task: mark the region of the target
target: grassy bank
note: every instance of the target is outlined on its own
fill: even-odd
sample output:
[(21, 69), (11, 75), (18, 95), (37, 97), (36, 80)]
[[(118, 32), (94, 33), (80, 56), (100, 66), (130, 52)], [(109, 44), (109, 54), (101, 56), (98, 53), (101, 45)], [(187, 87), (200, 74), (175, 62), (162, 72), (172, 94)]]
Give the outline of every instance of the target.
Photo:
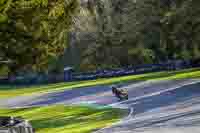
[(168, 71), (151, 73), (136, 75), (124, 76), (120, 77), (108, 78), (105, 79), (105, 78), (94, 80), (83, 81), (79, 81), (63, 83), (52, 84), (50, 85), (36, 86), (20, 88), (17, 87), (3, 86), (0, 87), (0, 98), (5, 98), (23, 95), (27, 95), (38, 94), (49, 92), (59, 91), (84, 87), (98, 85), (106, 84), (110, 84), (122, 82), (138, 81), (153, 80), (164, 80), (177, 79), (196, 78), (200, 78), (200, 69), (190, 69), (186, 70), (176, 71), (166, 72)]
[(57, 105), (56, 106), (42, 107), (31, 108), (23, 109), (0, 109), (0, 116), (21, 116), (26, 119), (30, 121), (32, 125), (36, 130), (36, 133), (88, 133), (99, 129), (112, 124), (113, 123), (118, 121), (126, 112), (121, 110), (107, 108), (103, 109), (98, 109), (87, 107), (77, 107)]

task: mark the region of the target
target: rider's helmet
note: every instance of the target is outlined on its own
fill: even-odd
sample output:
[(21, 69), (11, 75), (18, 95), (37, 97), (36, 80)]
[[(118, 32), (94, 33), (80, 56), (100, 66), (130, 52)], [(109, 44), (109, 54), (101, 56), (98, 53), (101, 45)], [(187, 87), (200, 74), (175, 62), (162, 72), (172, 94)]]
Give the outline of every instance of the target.
[(117, 91), (117, 87), (115, 86), (111, 86), (113, 94), (114, 93)]

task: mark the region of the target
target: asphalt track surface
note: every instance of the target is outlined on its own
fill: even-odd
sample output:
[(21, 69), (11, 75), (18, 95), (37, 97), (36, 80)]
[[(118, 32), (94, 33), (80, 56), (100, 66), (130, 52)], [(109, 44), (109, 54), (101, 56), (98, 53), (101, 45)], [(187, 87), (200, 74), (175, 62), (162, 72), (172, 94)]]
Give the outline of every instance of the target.
[(126, 108), (130, 110), (130, 112), (128, 116), (112, 126), (97, 131), (96, 133), (161, 133), (200, 133), (200, 79), (188, 79), (186, 80), (177, 80), (155, 81), (143, 81), (135, 83), (129, 84), (122, 84), (121, 87), (127, 89), (129, 93), (129, 100), (120, 102), (116, 97), (114, 97), (111, 91), (110, 86), (104, 85), (92, 87), (88, 87), (45, 94), (42, 94), (30, 96), (22, 96), (9, 99), (0, 99), (0, 107), (6, 107), (15, 108), (19, 107), (40, 106), (44, 106), (58, 104), (63, 104), (67, 105), (72, 104), (86, 104), (102, 106), (102, 105), (111, 106), (117, 108)]

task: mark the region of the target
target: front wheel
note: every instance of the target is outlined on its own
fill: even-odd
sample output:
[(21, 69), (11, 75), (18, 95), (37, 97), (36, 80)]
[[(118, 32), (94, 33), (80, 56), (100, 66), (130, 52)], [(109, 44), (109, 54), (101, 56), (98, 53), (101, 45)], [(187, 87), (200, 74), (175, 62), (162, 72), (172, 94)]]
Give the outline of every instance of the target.
[(128, 100), (128, 95), (123, 96), (125, 95), (121, 96), (119, 96), (120, 101), (127, 100)]

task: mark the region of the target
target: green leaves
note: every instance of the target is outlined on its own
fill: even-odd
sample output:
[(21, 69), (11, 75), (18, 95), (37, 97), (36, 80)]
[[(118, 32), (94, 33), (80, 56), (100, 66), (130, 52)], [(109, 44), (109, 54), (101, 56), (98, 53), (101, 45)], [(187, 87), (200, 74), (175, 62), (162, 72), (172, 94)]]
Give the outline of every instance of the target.
[(3, 23), (7, 22), (8, 20), (8, 16), (4, 14), (0, 14), (0, 24)]
[[(81, 64), (90, 64), (97, 68), (106, 65), (112, 66), (116, 65), (118, 67), (130, 65), (158, 62), (162, 61), (163, 62), (172, 59), (185, 59), (200, 58), (200, 21), (200, 2), (197, 0), (158, 0), (138, 0), (134, 2), (131, 0), (112, 0), (108, 1), (94, 1), (93, 9), (96, 14), (96, 31), (97, 37), (93, 44), (86, 44), (88, 48), (83, 52), (85, 56)], [(116, 45), (120, 50), (115, 49)]]
[[(0, 50), (2, 58), (10, 59), (16, 62), (8, 66), (13, 73), (22, 70), (28, 66), (31, 71), (30, 65), (35, 71), (47, 71), (49, 59), (53, 55), (58, 57), (63, 54), (64, 50), (67, 45), (67, 34), (72, 24), (72, 19), (78, 7), (78, 2), (75, 0), (27, 0), (5, 0), (7, 1), (2, 0), (0, 4)], [(73, 4), (73, 9), (68, 7)]]

